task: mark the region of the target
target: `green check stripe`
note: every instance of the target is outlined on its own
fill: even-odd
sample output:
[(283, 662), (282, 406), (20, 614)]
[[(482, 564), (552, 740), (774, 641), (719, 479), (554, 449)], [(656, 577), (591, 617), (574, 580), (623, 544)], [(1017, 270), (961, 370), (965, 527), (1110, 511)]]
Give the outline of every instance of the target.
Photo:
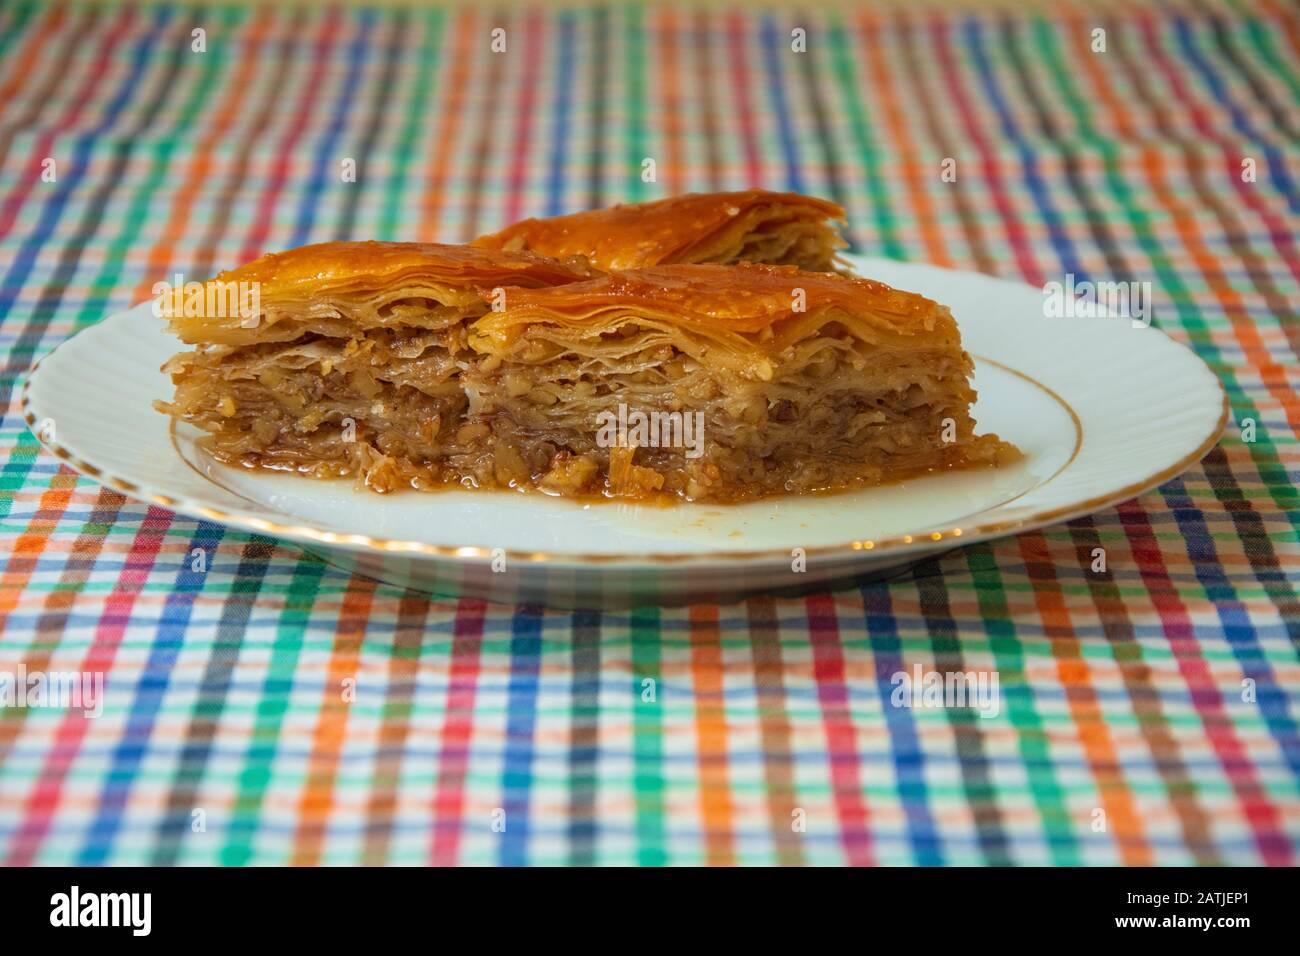
[[(1016, 732), (1018, 750), (1022, 758), (1033, 798), (1042, 821), (1053, 865), (1074, 866), (1081, 864), (1075, 823), (1068, 810), (1064, 792), (1055, 772), (1046, 725), (1036, 709), (1032, 681), (1026, 676), (1026, 649), (1027, 645), (1019, 635), (1008, 605), (1007, 591), (991, 547), (985, 543), (965, 548), (965, 560), (971, 573), (977, 601), (988, 632), (988, 641), (998, 672), (1009, 719)], [(1047, 659), (1051, 658), (1050, 648), (1040, 645), (1029, 653)]]
[[(294, 698), (294, 684), (298, 659), (303, 647), (325, 571), (323, 562), (305, 555), (298, 561), (286, 594), (257, 706), (242, 770), (239, 777), (226, 839), (217, 861), (224, 865), (245, 865), (253, 861), (256, 836), (265, 797), (276, 775), (274, 765), (284, 718)], [(306, 779), (304, 771), (298, 775), (299, 783)], [(283, 787), (285, 781), (276, 780)]]
[[(865, 81), (857, 74), (849, 47), (848, 30), (840, 15), (836, 13), (829, 36), (834, 62), (834, 72), (841, 91), (842, 101), (847, 104), (849, 118), (864, 174), (866, 178), (872, 208), (882, 244), (881, 250), (886, 257), (903, 260), (908, 258), (906, 248), (899, 239), (896, 220), (892, 211), (887, 188), (882, 176), (883, 160), (860, 92)], [(865, 250), (871, 255), (875, 250)]]
[[(661, 865), (667, 863), (663, 766), (662, 761), (663, 711), (659, 616), (658, 608), (644, 608), (632, 612), (630, 623), (631, 657), (634, 682), (634, 773), (636, 780), (636, 829), (638, 841), (637, 858), (640, 865)], [(619, 180), (632, 201), (642, 201), (650, 196), (641, 174), (641, 161), (649, 155), (645, 132), (645, 27), (643, 11), (639, 7), (629, 6), (622, 9), (624, 63), (623, 68), (626, 156), (626, 168), (619, 171)], [(642, 681), (652, 679), (656, 684), (655, 702), (642, 702)]]
[(418, 142), (420, 129), (430, 126), (431, 119), (424, 111), (425, 104), (433, 102), (434, 80), (440, 66), (439, 53), (442, 47), (446, 18), (443, 10), (426, 10), (422, 41), (415, 59), (417, 78), (408, 100), (405, 120), (395, 152), (396, 156), (377, 229), (377, 238), (390, 241), (410, 238), (402, 235), (401, 225), (403, 205), (406, 200), (408, 171)]

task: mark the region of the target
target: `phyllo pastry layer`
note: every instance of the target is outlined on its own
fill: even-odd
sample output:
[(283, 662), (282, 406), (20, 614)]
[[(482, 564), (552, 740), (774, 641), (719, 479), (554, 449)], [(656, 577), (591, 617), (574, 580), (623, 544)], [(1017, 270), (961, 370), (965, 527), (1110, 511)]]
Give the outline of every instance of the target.
[(544, 219), (528, 219), (475, 241), (476, 246), (511, 251), (528, 251), (559, 259), (580, 257), (599, 270), (614, 271), (683, 263), (751, 263), (792, 265), (809, 271), (835, 271), (837, 251), (844, 245), (831, 222), (844, 220), (844, 209), (830, 201), (789, 193), (756, 190), (684, 195), (647, 203), (624, 205)]
[(171, 329), (195, 348), (168, 361), (177, 394), (159, 410), (204, 430), (207, 450), (226, 463), (327, 477), (354, 476), (374, 491), (468, 487), (532, 489), (559, 495), (732, 502), (779, 494), (831, 491), (892, 481), (934, 470), (999, 463), (1019, 454), (995, 436), (976, 436), (970, 413), (972, 364), (946, 307), (878, 283), (787, 266), (684, 264), (590, 277), (558, 262), (522, 253), (438, 245), (329, 243), (265, 258), (210, 281), (204, 291), (246, 282), (258, 291), (254, 310), (234, 315), (199, 304), (171, 316)]
[[(467, 323), (489, 311), (493, 290), (547, 287), (582, 280), (585, 276), (549, 259), (457, 246), (413, 243), (331, 242), (269, 255), (208, 281), (193, 304), (167, 313), (170, 330), (196, 349), (177, 355), (164, 366), (177, 388), (172, 403), (157, 403), (160, 410), (206, 431), (205, 445), (217, 459), (233, 464), (298, 471), (321, 477), (356, 475), (374, 479), (378, 491), (406, 484), (428, 464), (435, 470), (426, 477), (442, 481), (441, 461), (457, 450), (457, 437), (468, 403), (459, 378), (473, 357), (466, 344)], [(256, 306), (245, 311), (211, 306), (237, 300)], [(399, 476), (392, 470), (398, 460), (410, 464), (412, 473)], [(253, 291), (253, 297), (228, 294), (230, 289)]]
[(875, 282), (775, 266), (676, 265), (640, 270), (556, 288), (510, 291), (504, 310), (489, 312), (470, 326), (469, 345), (476, 355), (462, 380), (470, 398), (465, 427), (483, 432), (484, 456), (463, 462), (479, 485), (538, 486), (553, 493), (648, 497), (665, 494), (693, 500), (736, 501), (776, 494), (827, 491), (886, 482), (935, 470), (997, 463), (1018, 457), (1016, 449), (994, 436), (977, 436), (970, 413), (972, 360), (963, 350), (956, 324), (947, 307)]

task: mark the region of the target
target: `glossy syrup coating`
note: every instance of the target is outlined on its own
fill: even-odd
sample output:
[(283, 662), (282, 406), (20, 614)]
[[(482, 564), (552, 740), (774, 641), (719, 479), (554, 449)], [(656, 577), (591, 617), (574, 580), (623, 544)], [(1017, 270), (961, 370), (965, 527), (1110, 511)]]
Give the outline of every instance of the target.
[(870, 328), (874, 337), (927, 338), (930, 344), (957, 344), (957, 330), (946, 308), (923, 296), (899, 290), (879, 282), (827, 273), (803, 271), (790, 266), (692, 264), (663, 266), (611, 274), (596, 279), (548, 288), (507, 290), (504, 311), (490, 313), (476, 322), (476, 330), (484, 332), (542, 321), (562, 325), (605, 324), (619, 316), (634, 320), (638, 314), (685, 328), (754, 336), (786, 320), (823, 319), (832, 312), (838, 321)]
[[(828, 220), (843, 221), (845, 214), (841, 206), (827, 200), (795, 194), (754, 189), (742, 191), (683, 195), (646, 203), (621, 205), (556, 217), (523, 220), (499, 232), (476, 239), (474, 244), (482, 248), (524, 250), (560, 259), (581, 257), (602, 270), (622, 270), (680, 262), (700, 261), (706, 251), (739, 247), (742, 237), (762, 227), (775, 228), (800, 221), (824, 224)], [(837, 242), (827, 224), (828, 241)]]
[(283, 294), (296, 298), (306, 287), (321, 295), (334, 290), (368, 288), (403, 278), (425, 278), (440, 282), (490, 288), (498, 286), (547, 286), (580, 280), (586, 276), (565, 265), (537, 255), (486, 250), (472, 246), (430, 243), (331, 241), (266, 255), (241, 267), (221, 273), (212, 282), (259, 282), (263, 299)]

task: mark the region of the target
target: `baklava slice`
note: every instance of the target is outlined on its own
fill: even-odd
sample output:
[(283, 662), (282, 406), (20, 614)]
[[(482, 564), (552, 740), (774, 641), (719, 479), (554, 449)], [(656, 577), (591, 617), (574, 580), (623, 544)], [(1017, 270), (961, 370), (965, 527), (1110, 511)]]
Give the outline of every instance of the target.
[(532, 487), (556, 494), (733, 502), (780, 494), (833, 491), (888, 482), (945, 469), (999, 464), (1019, 457), (1015, 448), (992, 435), (975, 435), (971, 363), (950, 310), (926, 298), (865, 280), (775, 266), (694, 264), (655, 267), (548, 289), (508, 290), (503, 309), (485, 314), (470, 326), (469, 344), (477, 356), (463, 376), (469, 401), (465, 427), (483, 446), (456, 459), (456, 468), (479, 485)]
[(832, 222), (844, 220), (844, 210), (835, 203), (803, 195), (756, 190), (684, 195), (652, 202), (624, 205), (556, 217), (525, 220), (474, 242), (479, 247), (512, 251), (528, 251), (562, 260), (579, 256), (597, 270), (614, 271), (684, 263), (732, 264), (742, 262), (791, 265), (810, 271), (838, 271), (837, 251), (844, 246)]
[(206, 431), (202, 444), (216, 459), (230, 464), (293, 471), (319, 477), (357, 476), (376, 491), (445, 483), (444, 462), (456, 450), (468, 403), (460, 378), (472, 357), (467, 345), (467, 324), (490, 310), (493, 290), (549, 287), (585, 279), (584, 275), (544, 258), (458, 246), (408, 243), (331, 242), (266, 256), (202, 284), (193, 296), (164, 297), (162, 309), (172, 331), (194, 350), (178, 354), (165, 365), (177, 390), (171, 403), (157, 403), (158, 410)]

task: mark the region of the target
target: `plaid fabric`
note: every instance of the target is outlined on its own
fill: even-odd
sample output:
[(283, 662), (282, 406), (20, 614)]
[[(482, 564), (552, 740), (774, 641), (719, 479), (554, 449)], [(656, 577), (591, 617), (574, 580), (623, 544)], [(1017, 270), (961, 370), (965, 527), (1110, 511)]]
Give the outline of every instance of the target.
[[(916, 5), (801, 12), (744, 8), (269, 9), (221, 5), (125, 9), (12, 1), (0, 7), (0, 387), (6, 412), (0, 437), (0, 671), (105, 673), (103, 716), (34, 706), (0, 711), (0, 858), (9, 863), (956, 863), (1294, 864), (1300, 839), (1298, 467), (1300, 302), (1300, 11), (1284, 0), (1086, 7), (1069, 1), (961, 11)], [(1133, 502), (1064, 525), (951, 553), (894, 582), (794, 598), (608, 614), (434, 601), (340, 573), (289, 546), (140, 505), (77, 478), (41, 452), (18, 418), (13, 388), (31, 362), (76, 330), (146, 297), (153, 282), (177, 271), (198, 277), (273, 249), (337, 237), (462, 240), (520, 217), (747, 184), (829, 195), (848, 206), (856, 249), (1044, 282), (1062, 274), (1154, 282), (1160, 325), (1207, 360), (1229, 389), (1235, 425), (1202, 465)], [(998, 673), (1001, 712), (892, 707), (893, 674), (914, 668)], [(506, 53), (490, 51), (492, 28), (505, 29)], [(657, 182), (642, 181), (642, 159), (656, 160)], [(791, 50), (793, 29), (806, 29), (806, 53)], [(344, 158), (356, 160), (356, 183), (339, 176)]]

